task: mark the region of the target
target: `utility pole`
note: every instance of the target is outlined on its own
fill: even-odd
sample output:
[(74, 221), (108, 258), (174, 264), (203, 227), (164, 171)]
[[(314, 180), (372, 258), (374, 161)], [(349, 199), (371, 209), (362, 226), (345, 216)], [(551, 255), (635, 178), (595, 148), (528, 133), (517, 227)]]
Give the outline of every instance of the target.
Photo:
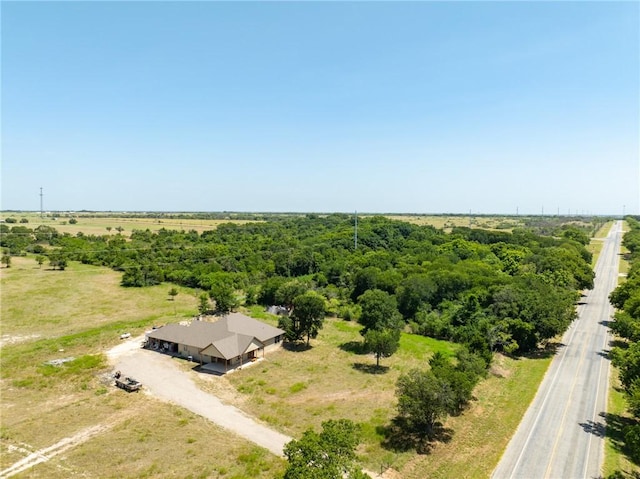
[(44, 188), (40, 187), (40, 209), (41, 219), (43, 219), (43, 189)]
[(354, 239), (354, 249), (357, 250), (357, 238), (358, 230), (357, 213), (357, 209), (355, 212), (355, 220)]

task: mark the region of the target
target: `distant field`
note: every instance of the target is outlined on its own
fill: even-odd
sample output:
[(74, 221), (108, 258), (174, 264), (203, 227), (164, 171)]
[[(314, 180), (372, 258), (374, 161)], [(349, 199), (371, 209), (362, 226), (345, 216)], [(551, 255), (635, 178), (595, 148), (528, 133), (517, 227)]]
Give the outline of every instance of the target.
[(385, 215), (389, 218), (408, 222), (419, 225), (429, 225), (439, 229), (449, 230), (454, 227), (466, 227), (488, 229), (500, 229), (508, 231), (524, 224), (517, 217), (495, 216), (490, 216), (438, 215)]
[(68, 233), (74, 235), (81, 232), (87, 235), (95, 235), (118, 234), (117, 227), (123, 228), (122, 234), (128, 235), (134, 230), (147, 230), (156, 231), (163, 228), (174, 230), (194, 230), (199, 232), (214, 229), (219, 225), (225, 223), (232, 223), (241, 224), (253, 222), (249, 220), (225, 219), (213, 219), (209, 220), (195, 219), (153, 218), (115, 216), (103, 216), (93, 217), (80, 214), (72, 216), (77, 220), (77, 224), (69, 224), (70, 216), (59, 217), (55, 219), (46, 216), (42, 219), (38, 213), (3, 213), (3, 217), (12, 217), (18, 220), (26, 218), (29, 223), (22, 225), (32, 228), (42, 225), (52, 226), (61, 233)]

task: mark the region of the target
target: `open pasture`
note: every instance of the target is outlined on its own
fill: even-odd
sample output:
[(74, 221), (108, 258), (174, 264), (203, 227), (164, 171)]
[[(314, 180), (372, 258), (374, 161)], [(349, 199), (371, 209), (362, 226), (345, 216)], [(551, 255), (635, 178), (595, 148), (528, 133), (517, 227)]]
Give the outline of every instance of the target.
[[(153, 325), (183, 319), (195, 313), (197, 303), (193, 292), (181, 289), (174, 302), (168, 299), (169, 284), (148, 288), (123, 288), (119, 286), (120, 274), (105, 268), (87, 266), (72, 262), (66, 271), (49, 271), (39, 267), (32, 257), (14, 258), (11, 268), (1, 270), (2, 328), (3, 343), (0, 358), (2, 377), (0, 384), (0, 471), (4, 471), (30, 454), (45, 449), (49, 460), (17, 472), (16, 477), (66, 477), (85, 474), (96, 477), (181, 477), (276, 478), (283, 469), (283, 460), (185, 410), (159, 401), (142, 393), (129, 394), (115, 388), (104, 352), (120, 342), (119, 336), (124, 332), (139, 334)], [(49, 360), (76, 358), (59, 366), (46, 365)]]
[(448, 231), (455, 227), (466, 227), (486, 229), (496, 229), (508, 231), (516, 227), (523, 226), (522, 220), (517, 217), (504, 216), (464, 215), (386, 215), (388, 218), (408, 222), (422, 226), (427, 225)]
[[(41, 225), (51, 226), (61, 233), (67, 233), (74, 235), (80, 232), (86, 235), (114, 235), (119, 233), (118, 228), (122, 228), (122, 234), (128, 237), (133, 230), (146, 230), (157, 231), (161, 229), (190, 231), (194, 230), (200, 233), (209, 230), (214, 229), (219, 225), (225, 223), (246, 224), (252, 220), (221, 219), (173, 218), (161, 215), (157, 218), (119, 215), (117, 214), (109, 215), (89, 216), (81, 213), (75, 214), (66, 213), (62, 216), (54, 217), (47, 215), (41, 217), (39, 213), (11, 213), (3, 212), (1, 216), (14, 218), (18, 221), (15, 225), (21, 225), (33, 229)], [(29, 223), (22, 224), (18, 222), (25, 217)], [(72, 217), (78, 222), (74, 224), (69, 223)]]

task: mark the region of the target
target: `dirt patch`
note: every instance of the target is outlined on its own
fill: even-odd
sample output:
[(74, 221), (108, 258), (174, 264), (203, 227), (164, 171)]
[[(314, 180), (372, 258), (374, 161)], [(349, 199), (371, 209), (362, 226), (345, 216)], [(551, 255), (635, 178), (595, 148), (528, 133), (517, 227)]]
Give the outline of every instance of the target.
[(0, 348), (4, 347), (4, 346), (16, 344), (39, 338), (41, 336), (37, 334), (32, 334), (28, 335), (4, 335), (0, 336)]
[(113, 426), (113, 423), (106, 425), (94, 425), (79, 432), (73, 436), (64, 438), (51, 446), (32, 452), (27, 445), (8, 445), (9, 452), (15, 451), (28, 454), (25, 458), (18, 461), (11, 466), (0, 472), (0, 477), (7, 478), (25, 471), (41, 463), (49, 461), (52, 458), (90, 439), (94, 436), (103, 432)]

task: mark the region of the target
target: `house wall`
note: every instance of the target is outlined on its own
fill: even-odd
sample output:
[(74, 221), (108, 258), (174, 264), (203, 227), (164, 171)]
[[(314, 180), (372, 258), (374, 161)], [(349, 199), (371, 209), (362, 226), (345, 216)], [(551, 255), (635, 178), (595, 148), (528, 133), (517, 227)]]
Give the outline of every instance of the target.
[(282, 346), (282, 336), (279, 337), (270, 339), (264, 342), (265, 348), (264, 346), (265, 352), (267, 352), (278, 349)]
[(210, 356), (205, 355), (201, 355), (198, 348), (181, 344), (179, 347), (178, 353), (184, 358), (187, 358), (188, 356), (192, 356), (193, 360), (197, 362), (211, 362)]

